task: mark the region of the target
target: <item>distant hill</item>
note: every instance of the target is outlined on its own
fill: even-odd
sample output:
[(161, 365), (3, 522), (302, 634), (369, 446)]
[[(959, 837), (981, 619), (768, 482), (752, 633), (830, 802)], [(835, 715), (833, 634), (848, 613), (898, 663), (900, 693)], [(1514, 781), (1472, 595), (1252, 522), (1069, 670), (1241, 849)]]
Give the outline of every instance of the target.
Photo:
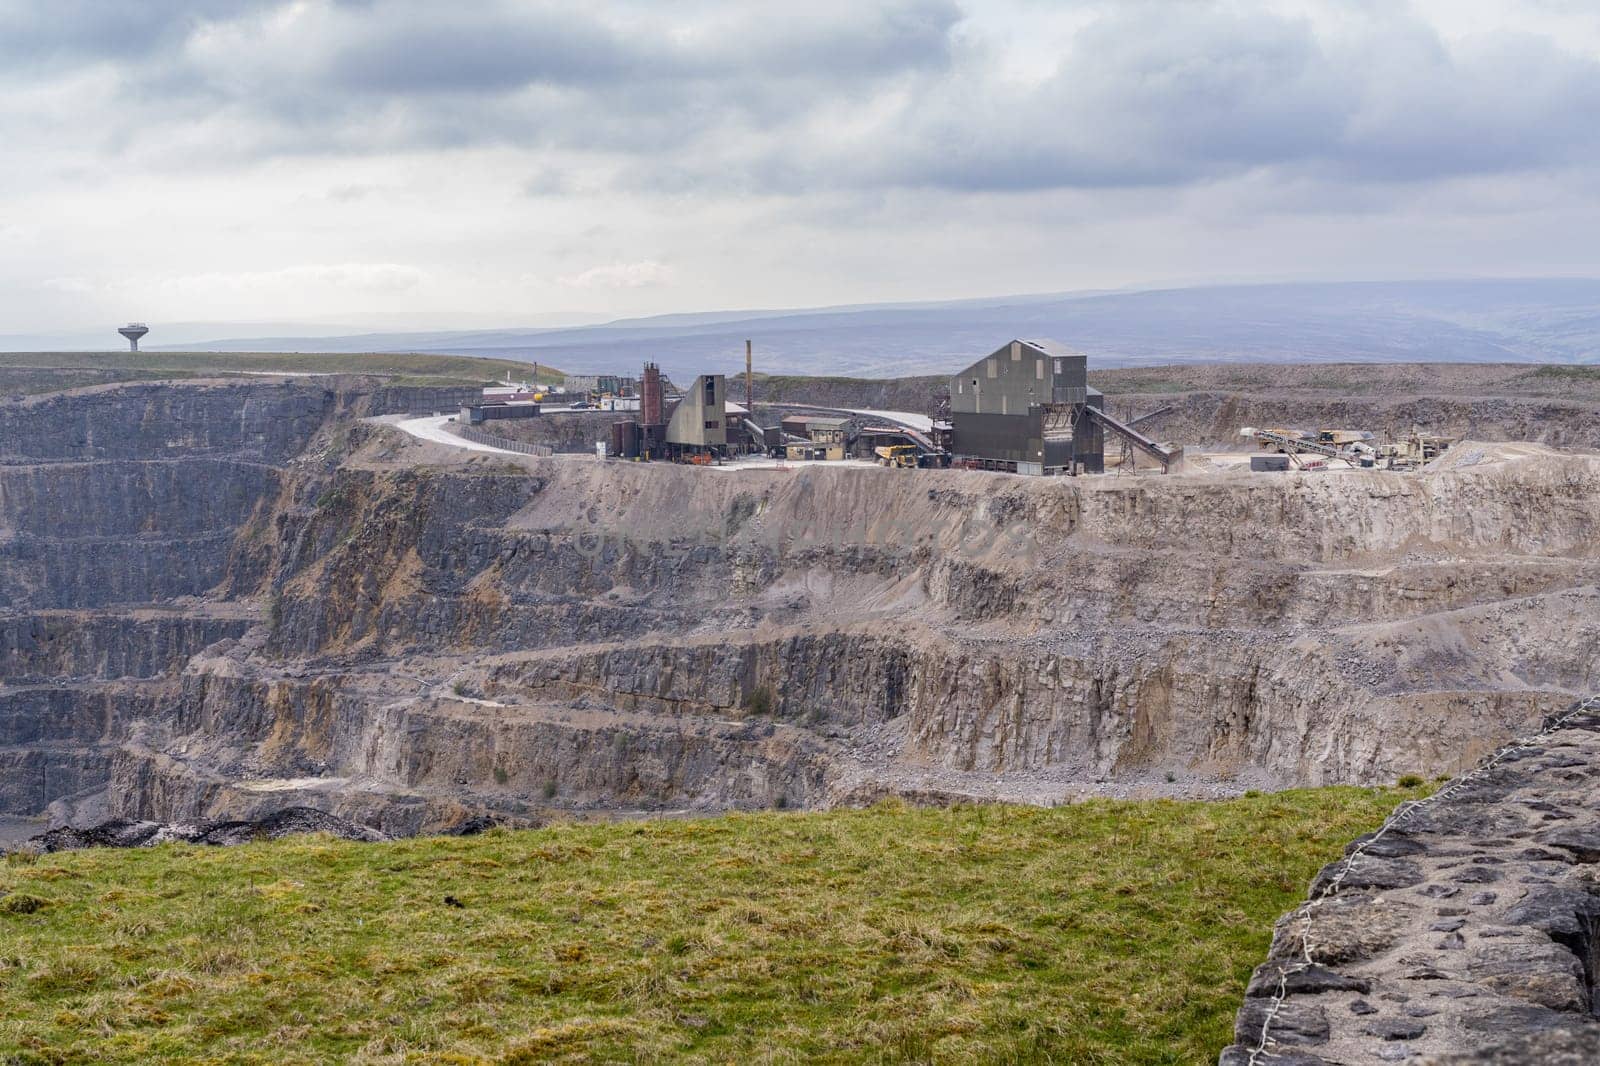
[(625, 369), (654, 358), (672, 376), (742, 369), (744, 339), (755, 340), (758, 369), (771, 373), (888, 376), (949, 372), (1013, 336), (1053, 338), (1087, 351), (1101, 367), (1197, 362), (1400, 361), (1600, 363), (1600, 280), (1528, 279), (1524, 280), (1271, 284), (1005, 297), (944, 303), (875, 305), (796, 311), (720, 312), (663, 316), (572, 328), (359, 334), (350, 336), (252, 337), (183, 345), (221, 350), (451, 353), (549, 363), (576, 372)]

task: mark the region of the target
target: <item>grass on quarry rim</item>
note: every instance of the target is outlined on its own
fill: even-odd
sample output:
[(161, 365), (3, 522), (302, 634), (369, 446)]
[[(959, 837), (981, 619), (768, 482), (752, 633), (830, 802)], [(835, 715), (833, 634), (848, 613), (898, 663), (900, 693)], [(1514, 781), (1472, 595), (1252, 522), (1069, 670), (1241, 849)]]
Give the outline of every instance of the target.
[[(441, 378), (474, 383), (511, 377), (515, 380), (529, 380), (533, 371), (532, 363), (505, 359), (425, 353), (279, 353), (143, 351), (139, 352), (45, 353), (0, 353), (0, 368), (64, 368), (147, 373), (167, 371), (188, 375), (245, 372), (370, 374), (422, 379), (429, 383)], [(564, 373), (540, 363), (538, 380), (555, 384), (564, 379)]]
[(1199, 1063), (1216, 1061), (1252, 967), (1264, 958), (1273, 921), (1301, 898), (1311, 875), (1398, 803), (1424, 790), (1331, 788), (1210, 802), (1096, 801), (1053, 809), (1001, 806), (724, 816), (710, 819), (557, 825), (540, 830), (362, 845), (312, 837), (219, 850), (180, 846), (9, 858), (0, 869), (0, 1063), (281, 1063), (788, 1062)]

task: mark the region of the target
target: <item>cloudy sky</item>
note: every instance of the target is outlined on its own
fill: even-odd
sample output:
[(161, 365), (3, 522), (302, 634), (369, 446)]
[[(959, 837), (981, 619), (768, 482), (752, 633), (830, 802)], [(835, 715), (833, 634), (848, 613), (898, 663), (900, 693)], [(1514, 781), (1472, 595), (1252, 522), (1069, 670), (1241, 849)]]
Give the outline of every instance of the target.
[(792, 3), (539, 2), (527, 0), (0, 0), (0, 334), (120, 320), (404, 321), (435, 312), (438, 324), (536, 323), (573, 310), (606, 317), (673, 311), (929, 299), (1207, 280), (1600, 274), (1600, 5), (1590, 0), (808, 0)]

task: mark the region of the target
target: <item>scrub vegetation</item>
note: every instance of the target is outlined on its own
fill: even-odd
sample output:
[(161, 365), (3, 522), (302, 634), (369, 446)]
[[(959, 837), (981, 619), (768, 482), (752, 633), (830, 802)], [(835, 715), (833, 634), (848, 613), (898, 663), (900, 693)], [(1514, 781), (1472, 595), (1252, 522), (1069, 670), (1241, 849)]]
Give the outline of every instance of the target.
[(0, 1054), (5, 1063), (279, 1063), (788, 1062), (1201, 1063), (1226, 1044), (1245, 981), (1266, 950), (1274, 918), (1297, 902), (1313, 872), (1415, 790), (1338, 788), (1255, 795), (1223, 802), (1095, 801), (1053, 809), (1001, 806), (912, 809), (892, 803), (861, 811), (553, 825), (545, 829), (362, 845), (315, 837), (217, 850), (182, 846), (9, 857), (0, 867)]

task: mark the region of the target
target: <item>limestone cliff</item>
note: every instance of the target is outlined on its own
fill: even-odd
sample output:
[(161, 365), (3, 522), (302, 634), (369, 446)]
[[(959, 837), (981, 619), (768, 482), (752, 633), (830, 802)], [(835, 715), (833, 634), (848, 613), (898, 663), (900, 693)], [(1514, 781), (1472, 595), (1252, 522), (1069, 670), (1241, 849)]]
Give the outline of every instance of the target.
[(822, 467), (734, 471), (554, 458), (479, 456), (417, 441), (358, 416), (407, 406), (404, 394), (349, 383), (263, 382), (103, 387), (0, 405), (0, 764), (0, 812), (166, 819), (245, 815), (300, 802), (405, 833), (487, 810), (527, 817), (546, 807), (644, 809), (837, 804), (889, 793), (1058, 801), (1086, 791), (1186, 793), (1451, 771), (1595, 683), (1600, 459), (1525, 449), (1416, 474), (1365, 472), (1034, 480), (969, 472)]

